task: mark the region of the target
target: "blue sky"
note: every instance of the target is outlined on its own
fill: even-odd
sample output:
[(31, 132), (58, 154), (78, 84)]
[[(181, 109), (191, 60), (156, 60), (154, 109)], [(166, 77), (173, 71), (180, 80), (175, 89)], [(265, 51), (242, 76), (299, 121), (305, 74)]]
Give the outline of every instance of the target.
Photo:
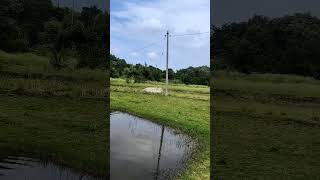
[(185, 68), (191, 66), (210, 65), (210, 37), (209, 33), (199, 34), (201, 35), (179, 36), (174, 37), (174, 35), (189, 34), (205, 32), (210, 32), (210, 0), (120, 0), (110, 0), (111, 28), (110, 50), (112, 54), (124, 59), (129, 63), (135, 64), (138, 63), (152, 65), (161, 69), (165, 68), (166, 47), (165, 34), (168, 29), (171, 35), (169, 47), (169, 68), (176, 69)]

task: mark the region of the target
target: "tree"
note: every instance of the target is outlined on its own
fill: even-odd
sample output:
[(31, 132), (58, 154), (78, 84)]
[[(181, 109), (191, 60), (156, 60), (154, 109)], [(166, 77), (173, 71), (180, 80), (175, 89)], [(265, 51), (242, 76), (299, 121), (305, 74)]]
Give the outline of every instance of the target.
[(220, 27), (212, 27), (213, 34), (211, 36), (211, 51), (214, 52), (215, 66), (220, 69), (234, 70), (246, 73), (250, 73), (254, 72), (265, 73), (296, 74), (307, 76), (319, 77), (320, 64), (319, 60), (320, 54), (317, 47), (320, 47), (320, 19), (309, 14), (299, 14), (289, 15), (283, 17), (271, 19), (263, 16), (254, 16), (246, 22), (226, 24)]
[(65, 66), (65, 56), (67, 44), (66, 41), (66, 33), (62, 32), (60, 32), (57, 36), (57, 37), (53, 44), (49, 46), (51, 47), (50, 48), (52, 55), (50, 62), (50, 63), (54, 68), (59, 69), (60, 69)]
[[(120, 59), (114, 56), (115, 55), (110, 55), (111, 73), (111, 77), (116, 78), (126, 78), (129, 83), (133, 78), (135, 82), (143, 82), (148, 80), (153, 81), (164, 81), (165, 79), (166, 72), (152, 66), (137, 64), (135, 65), (129, 64), (128, 65), (124, 59)], [(179, 70), (175, 73), (173, 69), (168, 69), (169, 79), (173, 82), (180, 82), (188, 84), (193, 84), (208, 85), (209, 79), (209, 75), (210, 69), (206, 66), (202, 66), (200, 67), (191, 67), (184, 69)]]
[(19, 17), (18, 20), (21, 27), (22, 28), (26, 38), (28, 40), (29, 44), (31, 47), (37, 44), (37, 43), (39, 39), (39, 33), (43, 30), (43, 26), (46, 21), (48, 21), (48, 20), (51, 15), (51, 14), (53, 7), (51, 0), (21, 0), (22, 3), (24, 8)]
[(1, 49), (9, 51), (26, 51), (27, 49), (28, 43), (21, 34), (21, 30), (19, 26), (17, 21), (24, 9), (22, 2), (19, 0), (4, 0), (0, 1), (0, 39), (1, 43), (0, 44), (0, 49)]
[[(99, 68), (104, 70), (108, 70), (110, 66), (107, 60), (109, 50), (108, 43), (109, 33), (107, 30), (109, 26), (109, 12), (104, 13), (96, 7), (84, 7), (81, 12), (74, 11), (69, 8), (53, 7), (51, 0), (2, 0), (0, 3), (0, 49), (11, 52), (30, 51), (46, 55), (50, 54), (51, 58), (51, 63), (54, 67), (59, 69), (65, 66), (65, 62), (68, 56), (72, 56), (78, 60), (77, 67), (81, 68), (85, 67), (94, 68)], [(73, 23), (71, 21), (71, 14), (75, 15)]]
[(63, 29), (62, 23), (56, 20), (51, 20), (47, 22), (46, 21), (44, 25), (45, 39), (46, 43), (50, 43), (56, 40), (58, 36), (61, 32)]

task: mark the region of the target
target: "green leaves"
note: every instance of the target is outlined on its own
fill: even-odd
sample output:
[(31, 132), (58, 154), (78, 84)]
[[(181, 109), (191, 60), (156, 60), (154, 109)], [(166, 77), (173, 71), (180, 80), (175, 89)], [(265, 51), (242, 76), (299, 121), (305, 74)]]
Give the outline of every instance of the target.
[(320, 46), (320, 19), (309, 14), (295, 14), (278, 18), (270, 19), (263, 16), (255, 16), (246, 22), (226, 24), (221, 27), (212, 27), (213, 33), (211, 37), (211, 51), (214, 52), (215, 59), (220, 62), (215, 62), (216, 67), (222, 69), (229, 69), (247, 73), (255, 72), (264, 73), (297, 74), (307, 76), (320, 77), (320, 64), (318, 60), (320, 55), (316, 48)]

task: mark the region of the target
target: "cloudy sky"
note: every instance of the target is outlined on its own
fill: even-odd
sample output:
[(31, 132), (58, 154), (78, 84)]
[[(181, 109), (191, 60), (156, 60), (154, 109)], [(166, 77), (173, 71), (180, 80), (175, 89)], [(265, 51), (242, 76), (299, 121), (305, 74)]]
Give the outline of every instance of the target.
[[(169, 43), (169, 68), (178, 69), (185, 68), (189, 66), (194, 66), (209, 65), (210, 44), (209, 33), (205, 33), (210, 31), (210, 0), (120, 0), (110, 0), (110, 8), (111, 20), (110, 27), (111, 39), (110, 50), (112, 54), (124, 59), (129, 63), (138, 63), (152, 65), (165, 70), (166, 44), (165, 35), (168, 29), (171, 35)], [(176, 36), (174, 35), (194, 34), (196, 33), (203, 33), (203, 34), (194, 35)]]
[(245, 21), (249, 18), (253, 16), (254, 14), (263, 15), (271, 17), (279, 17), (281, 16), (295, 13), (300, 12), (300, 13), (309, 12), (313, 15), (320, 17), (320, 0), (211, 0), (211, 23), (219, 26), (224, 23), (233, 22)]

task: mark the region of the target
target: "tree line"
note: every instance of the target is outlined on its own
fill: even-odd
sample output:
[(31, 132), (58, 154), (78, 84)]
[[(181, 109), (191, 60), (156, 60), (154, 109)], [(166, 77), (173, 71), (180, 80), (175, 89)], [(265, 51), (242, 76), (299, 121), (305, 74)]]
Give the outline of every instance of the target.
[(224, 24), (223, 26), (219, 27), (212, 26), (211, 45), (211, 51), (213, 55), (214, 64), (214, 68), (235, 71), (239, 71), (245, 73), (254, 73), (252, 72), (265, 73), (294, 74), (306, 76), (311, 76), (320, 80), (320, 19), (308, 13), (298, 14), (288, 15), (277, 18), (269, 18), (264, 16), (256, 15), (246, 22)]
[(75, 11), (67, 7), (57, 7), (52, 4), (51, 0), (0, 0), (0, 49), (5, 51), (14, 53), (19, 52), (33, 52), (50, 56), (50, 64), (57, 69), (62, 68), (66, 65), (67, 57), (71, 56), (76, 58), (78, 67), (100, 68), (107, 69), (108, 64), (106, 59), (109, 52), (108, 44), (109, 38), (109, 13), (103, 12), (95, 6), (82, 8), (81, 12)]
[[(118, 58), (111, 54), (110, 57), (110, 63), (111, 67), (110, 72), (111, 77), (116, 78), (124, 78), (128, 80), (126, 81), (134, 80), (134, 82), (143, 82), (148, 80), (151, 81), (165, 81), (166, 71), (150, 65), (144, 64), (146, 65), (138, 64), (129, 64), (123, 59)], [(198, 67), (190, 67), (183, 69), (177, 70), (176, 72), (172, 69), (168, 69), (168, 76), (170, 81), (176, 83), (193, 84), (204, 85), (208, 85), (209, 81), (209, 75), (210, 71), (209, 67), (205, 66)]]

